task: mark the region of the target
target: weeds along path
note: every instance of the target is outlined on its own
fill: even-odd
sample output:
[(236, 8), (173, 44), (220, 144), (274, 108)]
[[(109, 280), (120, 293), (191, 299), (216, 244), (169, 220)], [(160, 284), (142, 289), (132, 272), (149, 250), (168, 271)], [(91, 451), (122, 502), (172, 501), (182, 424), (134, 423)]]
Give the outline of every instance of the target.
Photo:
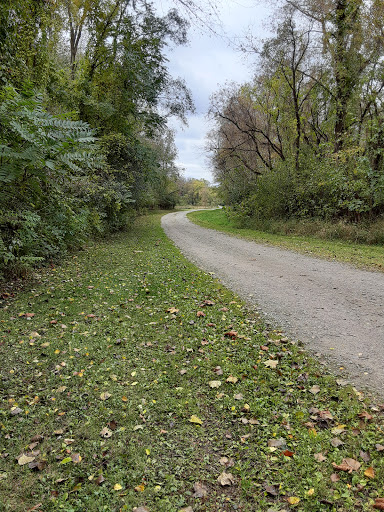
[(283, 329), (286, 333), (304, 342), (311, 350), (324, 356), (331, 367), (339, 369), (355, 384), (369, 387), (382, 397), (384, 396), (384, 274), (361, 270), (339, 263), (326, 261), (273, 247), (261, 245), (197, 226), (187, 219), (187, 212), (176, 212), (162, 217), (162, 225), (166, 233), (188, 258), (205, 270), (212, 272), (225, 284), (249, 302), (259, 306), (264, 317)]

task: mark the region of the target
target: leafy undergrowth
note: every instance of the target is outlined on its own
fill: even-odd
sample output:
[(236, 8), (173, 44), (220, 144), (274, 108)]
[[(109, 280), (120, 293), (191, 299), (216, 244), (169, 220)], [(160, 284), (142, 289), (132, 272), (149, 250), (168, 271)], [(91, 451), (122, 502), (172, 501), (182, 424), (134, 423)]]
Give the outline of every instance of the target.
[(384, 496), (384, 430), (381, 406), (370, 405), (362, 394), (330, 375), (299, 347), (275, 331), (267, 331), (255, 315), (233, 294), (184, 259), (162, 233), (157, 215), (139, 219), (133, 232), (121, 235), (80, 253), (61, 267), (42, 273), (34, 288), (5, 300), (0, 314), (1, 328), (0, 511), (126, 511), (150, 512), (197, 511), (370, 511), (376, 499)]
[(290, 234), (278, 234), (246, 228), (239, 228), (235, 226), (234, 222), (230, 220), (222, 209), (193, 212), (187, 215), (191, 220), (200, 226), (226, 232), (239, 237), (270, 245), (274, 245), (286, 249), (330, 260), (334, 260), (347, 263), (370, 270), (384, 272), (384, 246), (367, 245), (339, 240), (326, 240), (313, 236), (309, 236)]

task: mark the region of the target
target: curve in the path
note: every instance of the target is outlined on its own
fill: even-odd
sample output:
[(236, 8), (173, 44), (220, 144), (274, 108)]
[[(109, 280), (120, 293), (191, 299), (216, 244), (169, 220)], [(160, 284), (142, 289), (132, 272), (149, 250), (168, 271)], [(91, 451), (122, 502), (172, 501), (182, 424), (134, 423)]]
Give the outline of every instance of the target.
[(244, 240), (193, 224), (186, 216), (188, 212), (175, 212), (162, 217), (162, 225), (166, 233), (182, 251), (184, 255), (206, 271), (213, 272), (226, 285), (249, 302), (261, 307), (263, 315), (290, 335), (306, 343), (310, 349), (325, 356), (332, 366), (342, 366), (347, 369), (350, 380), (357, 385), (366, 385), (377, 394), (384, 398), (384, 274), (356, 269), (347, 265), (314, 258), (289, 251)]

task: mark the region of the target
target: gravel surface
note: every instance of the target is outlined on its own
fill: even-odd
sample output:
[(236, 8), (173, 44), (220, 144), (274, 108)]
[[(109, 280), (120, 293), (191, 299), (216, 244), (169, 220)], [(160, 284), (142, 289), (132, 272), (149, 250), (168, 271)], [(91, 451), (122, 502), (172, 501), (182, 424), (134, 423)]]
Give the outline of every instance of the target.
[(168, 237), (172, 239), (186, 257), (206, 271), (214, 273), (217, 278), (249, 303), (258, 306), (263, 317), (276, 327), (280, 328), (292, 338), (300, 340), (317, 355), (325, 359), (328, 366), (333, 370), (344, 367), (340, 373), (356, 386), (369, 388), (374, 394), (384, 398), (384, 274), (356, 269), (347, 265), (314, 258), (274, 247), (261, 245), (197, 226), (187, 219), (185, 211), (165, 215), (162, 219), (162, 225)]

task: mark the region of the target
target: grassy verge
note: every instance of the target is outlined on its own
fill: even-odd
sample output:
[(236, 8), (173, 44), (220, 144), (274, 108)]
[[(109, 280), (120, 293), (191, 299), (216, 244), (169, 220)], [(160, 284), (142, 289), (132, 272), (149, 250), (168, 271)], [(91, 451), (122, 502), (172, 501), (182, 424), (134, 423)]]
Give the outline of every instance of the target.
[(228, 219), (223, 210), (213, 210), (211, 211), (194, 212), (187, 215), (191, 220), (197, 224), (203, 227), (220, 230), (237, 236), (266, 244), (275, 245), (287, 249), (323, 258), (352, 264), (364, 268), (384, 272), (384, 246), (367, 245), (335, 240), (325, 240), (310, 236), (306, 236), (275, 234), (249, 229), (244, 229), (235, 227), (234, 223)]
[(330, 375), (297, 346), (275, 331), (268, 331), (237, 297), (184, 259), (162, 233), (157, 215), (140, 219), (131, 233), (123, 234), (80, 253), (64, 265), (43, 273), (33, 288), (3, 302), (0, 318), (1, 334), (0, 511), (135, 511), (166, 512), (187, 511), (279, 511), (291, 509), (303, 511), (369, 511), (375, 500), (383, 495), (384, 459), (382, 408), (371, 406), (363, 395)]

